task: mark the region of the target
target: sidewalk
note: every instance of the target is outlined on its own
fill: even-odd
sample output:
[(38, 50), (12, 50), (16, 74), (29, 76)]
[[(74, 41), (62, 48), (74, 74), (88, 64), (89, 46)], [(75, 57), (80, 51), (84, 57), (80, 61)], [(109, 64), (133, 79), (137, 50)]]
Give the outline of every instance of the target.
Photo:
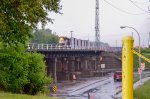
[[(144, 82), (148, 81), (150, 78), (150, 77), (147, 77), (142, 79), (142, 84), (141, 81), (136, 81), (138, 82), (134, 83), (133, 88), (135, 89), (144, 84)], [(116, 96), (120, 99), (121, 99), (122, 95), (122, 92), (120, 93)]]
[(143, 81), (139, 81), (134, 84), (134, 89), (138, 88), (139, 86), (145, 84), (143, 83), (150, 79), (150, 77), (148, 77), (143, 79), (141, 80)]

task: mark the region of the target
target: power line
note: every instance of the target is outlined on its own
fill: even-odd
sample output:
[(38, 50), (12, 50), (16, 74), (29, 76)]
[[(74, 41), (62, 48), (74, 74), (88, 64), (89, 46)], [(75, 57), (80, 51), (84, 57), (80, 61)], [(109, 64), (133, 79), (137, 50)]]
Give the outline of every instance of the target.
[(142, 4), (150, 3), (150, 0), (144, 2), (134, 1), (132, 0), (132, 2)]
[(137, 5), (131, 0), (129, 0), (132, 4), (142, 11), (147, 12), (145, 13), (150, 13), (150, 12), (143, 9)]
[(145, 13), (131, 13), (119, 8), (119, 7), (114, 6), (114, 5), (109, 2), (105, 0), (104, 0), (106, 3), (110, 5), (114, 8), (118, 10), (127, 14), (134, 15), (138, 15), (147, 14)]

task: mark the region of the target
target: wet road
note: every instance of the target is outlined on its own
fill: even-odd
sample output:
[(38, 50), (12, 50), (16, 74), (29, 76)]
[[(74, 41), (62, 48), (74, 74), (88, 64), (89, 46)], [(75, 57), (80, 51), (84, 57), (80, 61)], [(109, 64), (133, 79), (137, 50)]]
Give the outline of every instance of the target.
[(91, 89), (83, 93), (77, 94), (70, 94), (69, 96), (69, 94), (66, 96), (61, 96), (61, 98), (66, 99), (118, 99), (116, 98), (117, 96), (117, 92), (118, 94), (121, 90), (121, 82), (114, 82), (113, 78), (112, 77), (108, 79), (110, 80), (105, 83), (93, 89)]
[(90, 94), (92, 95), (90, 96), (94, 98), (92, 99), (116, 99), (117, 95), (117, 92), (118, 94), (121, 90), (121, 86), (122, 88), (121, 83), (122, 82), (114, 82), (112, 78), (111, 82), (108, 83), (104, 85), (100, 86), (92, 91)]

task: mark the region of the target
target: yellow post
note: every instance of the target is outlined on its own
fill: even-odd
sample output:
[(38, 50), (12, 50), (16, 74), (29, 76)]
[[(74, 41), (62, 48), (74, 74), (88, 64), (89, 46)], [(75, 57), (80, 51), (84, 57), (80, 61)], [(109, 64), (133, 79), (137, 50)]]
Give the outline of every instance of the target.
[(122, 42), (122, 99), (133, 99), (133, 51), (132, 53), (133, 45), (133, 38), (130, 36), (125, 36), (127, 37), (123, 37)]

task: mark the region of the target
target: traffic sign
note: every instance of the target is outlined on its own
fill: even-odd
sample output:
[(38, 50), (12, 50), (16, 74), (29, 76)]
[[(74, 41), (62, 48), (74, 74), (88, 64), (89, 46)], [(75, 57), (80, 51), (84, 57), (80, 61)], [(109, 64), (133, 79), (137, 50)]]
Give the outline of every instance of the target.
[(142, 69), (140, 68), (138, 68), (138, 73), (141, 74), (142, 74)]
[(141, 69), (144, 70), (145, 70), (145, 63), (141, 63)]
[(55, 93), (57, 90), (57, 86), (55, 85), (51, 85), (50, 88), (50, 92)]
[(105, 64), (101, 64), (101, 68), (105, 68)]
[(52, 91), (55, 92), (57, 91), (57, 86), (55, 84), (52, 88)]

